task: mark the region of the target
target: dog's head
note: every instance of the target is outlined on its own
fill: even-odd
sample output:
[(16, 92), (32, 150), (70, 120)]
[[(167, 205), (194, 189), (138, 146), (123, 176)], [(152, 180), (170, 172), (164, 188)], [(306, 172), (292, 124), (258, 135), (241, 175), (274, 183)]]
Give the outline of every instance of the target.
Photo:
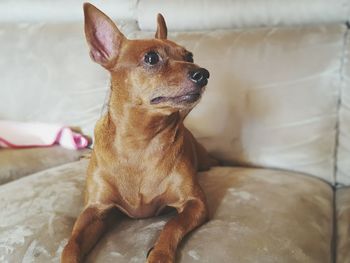
[(156, 110), (161, 112), (168, 113), (184, 109), (190, 109), (194, 107), (199, 100), (208, 81), (209, 73), (206, 69), (200, 67), (194, 63), (192, 53), (187, 50), (183, 47), (171, 41), (167, 40), (167, 28), (163, 17), (159, 13), (157, 19), (157, 28), (155, 39), (145, 40), (131, 40), (126, 38), (118, 29), (111, 19), (91, 4), (84, 4), (85, 26), (85, 30), (86, 38), (90, 48), (90, 55), (93, 60), (107, 69), (111, 73), (112, 81), (112, 97), (114, 89), (124, 94), (124, 97), (128, 102), (145, 107), (150, 110)]

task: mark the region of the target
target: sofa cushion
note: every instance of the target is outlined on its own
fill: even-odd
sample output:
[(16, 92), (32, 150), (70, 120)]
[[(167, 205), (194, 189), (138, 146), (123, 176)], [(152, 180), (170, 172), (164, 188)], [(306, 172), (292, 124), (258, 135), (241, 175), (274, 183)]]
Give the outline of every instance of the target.
[[(186, 120), (186, 124), (194, 134), (214, 156), (230, 165), (235, 164), (279, 168), (313, 174), (334, 184), (334, 157), (336, 145), (336, 125), (338, 117), (338, 106), (341, 77), (338, 71), (341, 67), (346, 27), (339, 25), (327, 26), (286, 28), (252, 29), (244, 31), (214, 31), (197, 33), (187, 32), (170, 34), (170, 39), (180, 43), (194, 53), (194, 59), (197, 64), (210, 70), (210, 79), (202, 100), (194, 109)], [(149, 37), (153, 34), (141, 32), (137, 37)]]
[(24, 176), (56, 166), (66, 163), (76, 161), (84, 154), (88, 152), (88, 150), (80, 150), (78, 151), (65, 149), (61, 147), (57, 146), (40, 148), (16, 149), (0, 149), (0, 185), (20, 178)]
[[(0, 71), (7, 73), (0, 76), (1, 81), (0, 98), (6, 98), (6, 103), (0, 103), (0, 119), (59, 123), (66, 126), (80, 126), (86, 134), (92, 135), (95, 123), (101, 114), (102, 107), (106, 101), (106, 94), (109, 90), (109, 78), (106, 70), (90, 60), (88, 47), (84, 34), (83, 19), (79, 22), (65, 23), (15, 23), (1, 24), (0, 35)], [(119, 28), (125, 32), (134, 31), (137, 24), (126, 22), (122, 23), (118, 21)], [(51, 6), (52, 2), (47, 0), (47, 5)]]
[(350, 188), (348, 187), (346, 188), (338, 189), (336, 192), (336, 206), (337, 228), (337, 238), (336, 242), (337, 246), (336, 253), (337, 262), (342, 263), (350, 263)]
[(350, 17), (350, 2), (347, 0), (314, 0), (310, 1), (266, 0), (190, 0), (192, 1), (180, 0), (176, 1), (170, 0), (140, 0), (138, 6), (138, 22), (142, 30), (155, 30), (154, 16), (158, 13), (162, 13), (167, 18), (169, 29), (178, 31), (201, 30), (224, 29), (247, 27), (270, 26), (293, 25), (322, 24), (326, 23), (345, 22)]
[[(0, 22), (49, 22), (83, 21), (83, 6), (84, 0), (62, 0), (58, 1), (44, 0), (2, 0), (0, 3)], [(109, 13), (113, 19), (136, 19), (136, 8), (137, 0), (116, 0), (110, 1), (88, 0), (102, 10)]]
[[(201, 184), (206, 192), (212, 219), (185, 239), (178, 253), (178, 262), (239, 262), (312, 262), (316, 263), (331, 262), (332, 210), (332, 188), (326, 183), (318, 179), (294, 173), (273, 170), (221, 167), (217, 167), (199, 175)], [(67, 240), (75, 219), (83, 207), (83, 190), (87, 160), (76, 162), (47, 170), (2, 186), (0, 194), (0, 262), (59, 262), (60, 253)], [(144, 262), (147, 250), (151, 247), (162, 228), (171, 215), (141, 220), (123, 219), (112, 228), (89, 255), (88, 262)]]

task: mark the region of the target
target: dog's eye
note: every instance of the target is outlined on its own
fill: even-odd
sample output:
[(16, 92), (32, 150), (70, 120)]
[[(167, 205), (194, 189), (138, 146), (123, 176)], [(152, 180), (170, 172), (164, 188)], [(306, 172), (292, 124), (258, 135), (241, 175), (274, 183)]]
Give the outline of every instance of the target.
[(155, 51), (151, 51), (147, 53), (146, 53), (144, 58), (144, 62), (147, 64), (152, 65), (154, 65), (158, 63), (160, 59), (158, 53), (155, 52)]
[(194, 61), (193, 56), (194, 55), (190, 52), (186, 54), (184, 58), (185, 61), (188, 62), (193, 63)]

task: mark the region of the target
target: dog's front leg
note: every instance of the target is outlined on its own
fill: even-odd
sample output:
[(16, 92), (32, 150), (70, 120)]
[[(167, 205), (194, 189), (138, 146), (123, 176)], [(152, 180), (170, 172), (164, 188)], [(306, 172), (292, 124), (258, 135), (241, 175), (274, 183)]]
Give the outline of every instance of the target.
[(63, 251), (61, 257), (61, 263), (74, 263), (83, 262), (84, 258), (96, 243), (105, 231), (112, 218), (111, 217), (113, 211), (115, 207), (111, 205), (93, 204), (95, 205), (88, 205), (79, 216), (74, 225), (71, 237), (68, 242)]
[(179, 244), (185, 235), (208, 220), (208, 212), (204, 196), (202, 197), (188, 200), (185, 205), (182, 211), (173, 218), (166, 224), (159, 237), (154, 247), (150, 252), (147, 259), (147, 263), (171, 263), (175, 262), (176, 250)]

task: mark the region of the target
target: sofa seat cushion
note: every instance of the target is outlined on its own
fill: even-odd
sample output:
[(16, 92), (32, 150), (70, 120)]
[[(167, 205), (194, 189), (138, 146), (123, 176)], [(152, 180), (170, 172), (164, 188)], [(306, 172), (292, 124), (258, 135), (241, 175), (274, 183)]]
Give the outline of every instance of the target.
[[(212, 219), (187, 237), (178, 251), (177, 262), (246, 262), (315, 262), (319, 263), (331, 261), (332, 211), (332, 188), (326, 183), (318, 179), (290, 172), (264, 169), (217, 167), (199, 175), (201, 183), (207, 195)], [(59, 262), (60, 254), (70, 234), (74, 221), (83, 207), (83, 192), (87, 159), (53, 168), (2, 186), (0, 194), (0, 262)], [(154, 243), (160, 231), (171, 214), (154, 218), (138, 220), (124, 218), (108, 231), (88, 257), (87, 262), (144, 262), (147, 251)]]
[(0, 184), (3, 184), (33, 173), (44, 170), (48, 168), (63, 164), (68, 162), (72, 162), (78, 160), (82, 154), (87, 152), (89, 150), (83, 150), (77, 151), (65, 149), (58, 146), (52, 147), (38, 148), (18, 149), (0, 149)]
[(337, 262), (342, 263), (350, 263), (350, 187), (338, 189), (336, 193), (336, 204), (337, 210), (336, 208), (337, 224), (337, 253), (336, 251)]

